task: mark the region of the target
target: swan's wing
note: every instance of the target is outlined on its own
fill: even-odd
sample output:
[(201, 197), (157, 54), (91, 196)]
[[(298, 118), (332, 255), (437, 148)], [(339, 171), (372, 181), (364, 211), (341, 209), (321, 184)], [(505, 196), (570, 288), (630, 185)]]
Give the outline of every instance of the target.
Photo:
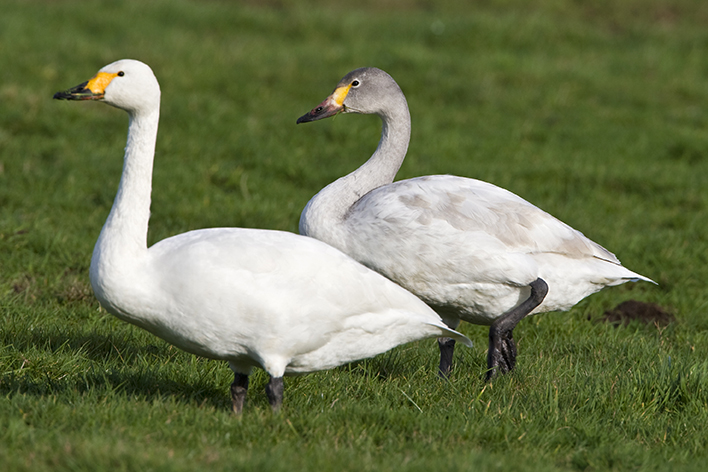
[[(585, 257), (592, 256), (612, 262), (619, 263), (615, 255), (566, 224), (511, 192), (491, 184), (472, 179), (441, 175), (417, 178), (399, 182), (375, 190), (370, 195), (374, 199), (385, 198), (390, 202), (394, 196), (400, 202), (393, 211), (400, 211), (402, 217), (410, 220), (415, 213), (419, 229), (431, 225), (443, 225), (453, 228), (461, 233), (482, 232), (497, 240), (501, 246), (512, 252), (550, 252), (563, 254), (570, 257)], [(359, 202), (365, 206), (369, 206), (365, 200), (368, 195)]]
[[(398, 270), (412, 274), (419, 270), (447, 274), (453, 280), (457, 273), (472, 274), (492, 282), (527, 284), (537, 277), (532, 255), (543, 253), (561, 254), (570, 258), (596, 258), (619, 266), (619, 261), (613, 254), (564, 223), (512, 193), (490, 184), (476, 180), (451, 176), (428, 176), (398, 182), (375, 189), (360, 199), (347, 214), (346, 220), (351, 238), (346, 252), (352, 251), (354, 257), (379, 270), (381, 265), (399, 265)], [(414, 254), (406, 259), (399, 254)]]
[(455, 337), (467, 345), (470, 341), (445, 326), (438, 315), (412, 294), (333, 248), (319, 241), (285, 232), (241, 229), (214, 229), (190, 232), (162, 241), (150, 249), (154, 264), (164, 274), (162, 290), (169, 292), (169, 299), (181, 305), (173, 311), (197, 317), (193, 330), (212, 333), (203, 343), (227, 351), (234, 341), (264, 359), (275, 354), (287, 364), (299, 358), (299, 372), (331, 367), (342, 359), (349, 361), (378, 354), (405, 342), (442, 335)]

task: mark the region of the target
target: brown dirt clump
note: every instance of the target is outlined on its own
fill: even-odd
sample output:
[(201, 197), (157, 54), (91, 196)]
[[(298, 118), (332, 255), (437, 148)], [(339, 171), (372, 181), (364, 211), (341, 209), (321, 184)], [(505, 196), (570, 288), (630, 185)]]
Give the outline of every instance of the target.
[(611, 310), (606, 311), (600, 321), (611, 323), (617, 326), (621, 325), (626, 326), (632, 321), (638, 321), (647, 324), (659, 326), (666, 326), (675, 321), (675, 316), (657, 304), (638, 301), (636, 300), (629, 300), (621, 303)]

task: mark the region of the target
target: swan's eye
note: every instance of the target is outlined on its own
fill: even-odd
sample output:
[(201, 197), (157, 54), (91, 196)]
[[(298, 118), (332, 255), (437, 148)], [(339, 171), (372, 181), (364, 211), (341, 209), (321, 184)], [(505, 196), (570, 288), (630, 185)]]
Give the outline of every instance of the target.
[(119, 71), (117, 74), (117, 76), (122, 77), (125, 75), (123, 71)]

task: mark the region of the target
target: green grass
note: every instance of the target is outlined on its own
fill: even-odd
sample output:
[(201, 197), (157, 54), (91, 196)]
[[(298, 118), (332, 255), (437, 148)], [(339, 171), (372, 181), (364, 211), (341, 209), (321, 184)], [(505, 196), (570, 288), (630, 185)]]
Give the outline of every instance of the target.
[[(703, 470), (708, 457), (708, 151), (708, 3), (690, 0), (424, 2), (402, 1), (319, 2), (129, 1), (5, 1), (0, 18), (0, 462), (8, 471), (172, 470)], [(361, 164), (377, 144), (380, 123), (375, 117), (346, 116), (296, 128), (294, 120), (320, 102), (347, 71), (370, 64), (389, 71), (407, 94), (413, 121), (412, 144), (399, 178), (445, 172), (483, 179), (515, 191), (615, 252), (626, 266), (656, 280), (661, 285), (629, 284), (595, 294), (567, 313), (548, 314), (523, 321), (515, 331), (520, 353), (517, 372), (485, 385), (486, 329), (466, 324), (461, 329), (476, 342), (472, 350), (459, 349), (451, 382), (436, 379), (436, 343), (420, 342), (350, 366), (287, 380), (283, 413), (271, 415), (263, 390), (267, 379), (261, 371), (253, 377), (244, 416), (239, 420), (229, 414), (230, 369), (223, 363), (193, 357), (101, 311), (88, 285), (89, 256), (118, 186), (127, 121), (124, 113), (101, 104), (53, 102), (52, 94), (88, 79), (103, 65), (128, 56), (152, 65), (164, 93), (155, 167), (150, 243), (195, 228), (230, 225), (296, 231), (300, 210), (321, 187)], [(627, 298), (657, 303), (675, 313), (677, 321), (663, 330), (636, 324), (621, 329), (590, 321)]]

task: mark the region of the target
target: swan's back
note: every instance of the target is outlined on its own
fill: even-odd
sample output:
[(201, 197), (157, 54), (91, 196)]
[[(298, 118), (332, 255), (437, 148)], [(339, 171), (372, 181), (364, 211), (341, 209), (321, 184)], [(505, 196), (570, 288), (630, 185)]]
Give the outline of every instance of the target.
[(482, 250), (487, 247), (506, 252), (541, 253), (545, 252), (558, 253), (572, 258), (595, 257), (613, 263), (620, 264), (616, 256), (581, 233), (513, 193), (489, 183), (473, 179), (444, 175), (420, 177), (393, 183), (373, 190), (363, 197), (351, 207), (346, 217), (347, 224), (361, 224), (365, 221), (404, 228), (411, 232), (424, 231), (475, 239), (479, 237), (488, 243), (477, 246)]

